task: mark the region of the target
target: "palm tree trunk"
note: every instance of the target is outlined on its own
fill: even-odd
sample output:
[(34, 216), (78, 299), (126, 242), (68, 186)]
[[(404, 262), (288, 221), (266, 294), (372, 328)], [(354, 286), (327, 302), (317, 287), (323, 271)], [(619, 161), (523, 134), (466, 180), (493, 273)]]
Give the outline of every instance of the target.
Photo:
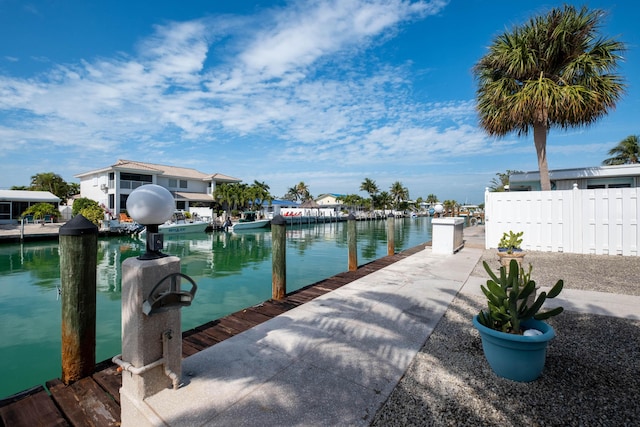
[(534, 122), (534, 142), (537, 154), (540, 177), (541, 191), (550, 191), (551, 189), (546, 152), (546, 141), (548, 130), (545, 122)]

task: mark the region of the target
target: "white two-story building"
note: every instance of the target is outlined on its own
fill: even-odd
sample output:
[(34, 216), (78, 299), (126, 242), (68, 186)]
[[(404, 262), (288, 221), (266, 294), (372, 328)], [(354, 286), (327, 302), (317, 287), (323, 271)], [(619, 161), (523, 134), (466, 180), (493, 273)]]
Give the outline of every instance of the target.
[[(169, 190), (175, 198), (177, 210), (192, 211), (196, 208), (202, 208), (211, 209), (216, 185), (224, 183), (240, 183), (241, 179), (217, 173), (209, 174), (203, 173), (194, 169), (126, 160), (119, 160), (114, 164), (107, 167), (78, 174), (74, 176), (80, 179), (80, 196), (91, 199), (96, 201), (109, 211), (113, 218), (126, 211), (126, 202), (129, 195), (135, 188), (145, 184), (157, 184)], [(214, 216), (210, 212), (208, 216)]]

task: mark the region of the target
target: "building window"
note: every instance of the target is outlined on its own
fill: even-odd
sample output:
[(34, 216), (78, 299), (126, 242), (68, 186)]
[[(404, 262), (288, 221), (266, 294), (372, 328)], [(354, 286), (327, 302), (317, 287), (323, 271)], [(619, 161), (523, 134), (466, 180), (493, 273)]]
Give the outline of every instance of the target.
[(13, 217), (15, 218), (19, 218), (22, 213), (23, 212), (29, 208), (30, 204), (29, 202), (23, 202), (14, 201), (12, 204)]
[(0, 220), (7, 220), (11, 219), (11, 203), (9, 202), (0, 202)]
[(120, 202), (119, 204), (120, 208), (120, 212), (126, 212), (126, 203), (129, 195), (127, 194), (121, 194), (120, 197)]
[(171, 188), (176, 188), (177, 186), (177, 180), (175, 179), (168, 179), (168, 187)]
[(148, 183), (152, 183), (152, 175), (136, 174), (128, 173), (124, 173), (120, 172), (120, 188), (125, 189), (134, 189), (139, 187), (144, 184)]
[(185, 180), (180, 180), (180, 188), (183, 189), (187, 189), (188, 187), (188, 182)]

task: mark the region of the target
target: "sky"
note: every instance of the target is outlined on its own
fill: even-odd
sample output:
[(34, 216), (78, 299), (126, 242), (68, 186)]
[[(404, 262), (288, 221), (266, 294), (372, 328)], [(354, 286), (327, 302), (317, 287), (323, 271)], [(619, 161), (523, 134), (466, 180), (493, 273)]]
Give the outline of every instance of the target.
[[(204, 0), (174, 1), (0, 0), (0, 189), (28, 185), (35, 173), (54, 172), (69, 182), (80, 182), (74, 175), (112, 165), (122, 159), (193, 168), (205, 173), (223, 173), (247, 182), (264, 181), (277, 198), (302, 180), (314, 196), (326, 193), (367, 195), (359, 187), (366, 177), (386, 192), (396, 180), (408, 189), (411, 199), (435, 194), (439, 200), (482, 203), (484, 191), (496, 174), (510, 170), (535, 171), (538, 167), (532, 136), (489, 137), (479, 126), (475, 106), (476, 82), (471, 71), (496, 36), (564, 2), (523, 0), (433, 0), (429, 1), (375, 0), (220, 1)], [(626, 93), (613, 111), (590, 127), (550, 130), (547, 143), (549, 169), (599, 166), (610, 149), (627, 136), (640, 134), (640, 26), (640, 2), (614, 1), (566, 2), (606, 10), (601, 33), (625, 42), (627, 49), (618, 72), (626, 79)]]

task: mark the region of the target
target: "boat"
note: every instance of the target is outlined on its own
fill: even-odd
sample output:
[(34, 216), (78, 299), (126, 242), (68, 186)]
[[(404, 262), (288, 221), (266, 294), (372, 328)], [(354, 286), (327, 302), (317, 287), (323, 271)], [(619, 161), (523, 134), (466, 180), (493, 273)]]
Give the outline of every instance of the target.
[[(209, 227), (209, 223), (201, 220), (189, 220), (188, 221), (183, 211), (177, 211), (172, 215), (171, 219), (164, 223), (159, 225), (158, 229), (160, 233), (171, 235), (172, 234), (201, 233), (206, 231), (207, 227)], [(143, 229), (140, 233), (140, 235), (145, 234), (146, 229)]]
[(270, 219), (257, 219), (257, 215), (256, 212), (243, 212), (241, 219), (237, 222), (233, 223), (229, 228), (233, 231), (237, 231), (251, 229), (256, 229), (266, 227), (270, 224)]
[(462, 217), (468, 218), (469, 222), (469, 225), (475, 225), (484, 223), (484, 211), (477, 205), (463, 205), (458, 208), (458, 212), (457, 216)]

